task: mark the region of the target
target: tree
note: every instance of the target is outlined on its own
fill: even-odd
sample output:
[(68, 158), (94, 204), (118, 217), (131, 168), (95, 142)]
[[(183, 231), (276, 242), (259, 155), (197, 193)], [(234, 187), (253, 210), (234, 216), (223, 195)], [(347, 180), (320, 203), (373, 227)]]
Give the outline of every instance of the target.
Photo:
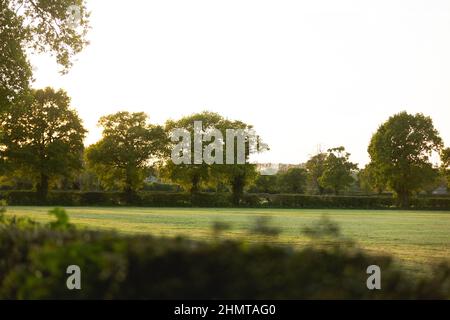
[[(234, 149), (233, 153), (234, 157), (232, 164), (214, 164), (212, 167), (212, 175), (222, 181), (226, 182), (231, 187), (232, 193), (232, 201), (234, 205), (238, 206), (244, 193), (245, 187), (253, 182), (257, 178), (258, 173), (256, 164), (250, 163), (250, 156), (255, 153), (260, 151), (262, 146), (262, 142), (259, 136), (256, 136), (252, 126), (241, 121), (224, 119), (219, 125), (218, 128), (224, 137), (227, 130), (242, 130), (245, 140), (244, 156), (245, 160), (243, 164), (238, 164), (238, 138), (234, 137), (232, 141), (233, 145), (229, 147)], [(255, 137), (257, 141), (256, 149), (253, 149), (250, 142), (251, 136)], [(227, 141), (224, 144), (224, 148), (228, 149)], [(268, 148), (265, 144), (264, 148)]]
[(358, 175), (359, 187), (367, 193), (371, 192), (375, 192), (381, 194), (386, 188), (387, 183), (385, 178), (381, 172), (375, 167), (373, 163), (370, 163), (365, 166), (365, 168), (359, 171)]
[(0, 6), (0, 112), (16, 98), (28, 90), (32, 75), (31, 67), (26, 52), (45, 52), (55, 55), (57, 61), (62, 67), (62, 72), (66, 72), (71, 65), (71, 58), (78, 53), (87, 45), (86, 36), (88, 28), (88, 18), (89, 14), (86, 9), (85, 0), (61, 0), (57, 1), (27, 0), (2, 0)]
[[(162, 172), (165, 172), (165, 176), (178, 183), (190, 189), (192, 193), (198, 192), (201, 187), (227, 184), (232, 188), (233, 200), (236, 205), (240, 202), (245, 186), (255, 179), (257, 175), (256, 164), (249, 164), (249, 156), (253, 151), (250, 145), (250, 136), (254, 136), (252, 130), (252, 126), (239, 121), (228, 120), (216, 113), (206, 111), (185, 117), (177, 121), (167, 121), (166, 126), (166, 132), (176, 138), (180, 138), (177, 136), (173, 136), (173, 131), (183, 131), (189, 146), (185, 149), (192, 148), (185, 153), (189, 159), (188, 163), (173, 163), (172, 158), (166, 160), (166, 164)], [(239, 139), (235, 136), (232, 136), (232, 144), (228, 144), (227, 140), (230, 130), (240, 130), (243, 134), (243, 163), (239, 163), (238, 158), (238, 143)], [(233, 163), (228, 163), (228, 159), (224, 162), (224, 151), (229, 148), (233, 150)], [(201, 137), (199, 145), (197, 158), (201, 161), (195, 162), (196, 156), (195, 140), (196, 135)], [(205, 156), (215, 160), (209, 163), (204, 161)], [(195, 126), (195, 122), (201, 122), (201, 128)]]
[(264, 175), (258, 174), (254, 182), (251, 192), (266, 193), (277, 193), (278, 191), (278, 176), (276, 175)]
[(3, 155), (8, 167), (14, 172), (23, 172), (31, 176), (37, 183), (37, 189), (43, 201), (46, 197), (48, 192), (50, 180), (57, 177), (66, 177), (82, 168), (82, 160), (83, 142), (86, 132), (75, 110), (69, 109), (70, 99), (65, 91), (61, 90), (56, 91), (49, 87), (40, 90), (33, 90), (31, 95), (19, 105), (14, 106), (9, 113), (2, 114), (0, 118), (3, 135), (1, 140)]
[(302, 168), (290, 168), (285, 172), (279, 173), (278, 178), (278, 185), (281, 192), (290, 193), (304, 193), (306, 185), (307, 179), (307, 173), (306, 169)]
[(231, 186), (232, 196), (232, 200), (233, 204), (237, 206), (240, 204), (242, 197), (244, 193), (245, 187), (252, 183), (256, 178), (258, 173), (256, 165), (251, 163), (246, 163), (244, 164), (222, 165), (214, 165), (215, 171), (219, 176), (223, 178), (226, 183)]
[[(193, 163), (189, 164), (182, 163), (178, 164), (173, 163), (169, 153), (166, 156), (166, 162), (161, 171), (164, 176), (174, 182), (178, 183), (189, 190), (192, 193), (199, 192), (201, 188), (211, 184), (212, 183), (211, 170), (211, 166), (202, 161), (200, 164)], [(204, 112), (193, 114), (182, 118), (176, 121), (172, 120), (168, 120), (165, 126), (166, 134), (170, 135), (173, 130), (178, 129), (184, 129), (190, 134), (191, 146), (194, 146), (194, 121), (201, 121), (202, 123), (203, 130), (206, 131), (219, 126), (221, 121), (223, 121), (223, 117), (216, 113), (205, 111)], [(194, 150), (191, 148), (191, 159), (194, 159)], [(174, 146), (172, 142), (170, 146), (172, 150)]]
[(350, 153), (345, 152), (345, 148), (341, 146), (336, 148), (329, 149), (325, 162), (323, 173), (319, 180), (320, 185), (324, 188), (329, 188), (333, 190), (334, 194), (338, 195), (342, 191), (350, 186), (354, 181), (352, 174), (353, 171), (357, 169), (357, 165), (349, 161)]
[(320, 193), (320, 195), (324, 194), (326, 190), (321, 186), (319, 179), (323, 174), (325, 167), (325, 161), (328, 154), (321, 152), (311, 157), (307, 162), (305, 166), (308, 172), (308, 184), (310, 185), (310, 189), (314, 192)]
[(439, 152), (443, 145), (442, 140), (433, 125), (432, 119), (420, 113), (412, 115), (405, 112), (401, 112), (391, 117), (379, 127), (377, 131), (372, 137), (368, 150), (371, 160), (372, 165), (385, 177), (389, 187), (395, 191), (399, 206), (403, 208), (409, 207), (410, 198), (414, 192), (418, 191), (433, 180), (436, 176), (430, 158), (433, 152)]
[(118, 187), (127, 193), (131, 197), (149, 174), (153, 163), (163, 154), (167, 141), (164, 129), (160, 126), (148, 124), (148, 116), (142, 112), (135, 113), (125, 112), (118, 112), (100, 118), (99, 124), (103, 129), (101, 140), (87, 148), (86, 153), (87, 164), (91, 170), (95, 172), (106, 187), (111, 188)]

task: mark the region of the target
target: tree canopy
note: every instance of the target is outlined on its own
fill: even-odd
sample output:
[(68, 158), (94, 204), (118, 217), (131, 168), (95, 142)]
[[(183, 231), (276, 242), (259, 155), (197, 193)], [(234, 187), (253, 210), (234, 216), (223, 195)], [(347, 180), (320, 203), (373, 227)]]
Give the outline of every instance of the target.
[[(166, 132), (169, 134), (172, 130), (182, 128), (189, 134), (190, 146), (194, 146), (195, 128), (194, 121), (202, 121), (201, 131), (196, 134), (203, 134), (200, 151), (202, 157), (206, 156), (219, 160), (220, 164), (215, 163), (207, 164), (204, 160), (199, 163), (181, 164), (174, 164), (169, 158), (163, 171), (171, 180), (179, 183), (189, 188), (191, 192), (196, 192), (200, 191), (201, 186), (207, 186), (214, 187), (221, 183), (225, 183), (231, 187), (234, 200), (237, 204), (246, 186), (257, 176), (256, 165), (249, 163), (250, 154), (255, 151), (251, 149), (248, 137), (252, 134), (252, 126), (240, 121), (226, 119), (220, 115), (216, 113), (206, 111), (204, 112), (190, 115), (182, 118), (176, 121), (170, 120), (166, 122)], [(244, 163), (238, 163), (238, 157), (236, 137), (230, 140), (226, 139), (227, 131), (232, 129), (239, 130), (243, 130), (245, 137)], [(232, 163), (225, 162), (223, 151), (229, 148), (233, 150)], [(190, 149), (191, 159), (195, 159), (195, 148)], [(222, 136), (219, 138), (211, 133), (217, 130), (216, 134)], [(209, 148), (210, 145), (217, 148)], [(232, 142), (234, 145), (227, 145)]]
[(326, 189), (328, 188), (332, 190), (336, 195), (350, 186), (354, 181), (352, 174), (357, 168), (357, 165), (349, 161), (350, 154), (347, 152), (345, 152), (345, 148), (341, 146), (336, 148), (329, 149), (324, 165), (323, 172), (319, 179), (319, 182), (322, 187)]
[(2, 0), (0, 6), (0, 111), (4, 111), (5, 107), (28, 89), (32, 75), (32, 69), (26, 53), (31, 52), (45, 52), (54, 55), (61, 68), (61, 72), (66, 72), (72, 63), (72, 57), (83, 49), (87, 44), (86, 36), (89, 28), (88, 13), (85, 4), (86, 0), (61, 0), (57, 1), (19, 0)]
[(278, 184), (281, 192), (288, 193), (304, 193), (306, 188), (307, 177), (307, 173), (306, 169), (302, 168), (297, 168), (289, 168), (286, 172), (278, 173)]
[(60, 176), (68, 176), (73, 172), (81, 169), (82, 165), (83, 140), (86, 132), (76, 111), (70, 108), (70, 99), (64, 90), (55, 91), (51, 88), (32, 90), (30, 95), (12, 108), (9, 113), (0, 114), (0, 122), (3, 132), (1, 140), (3, 158), (8, 168), (11, 173), (25, 172), (36, 181), (38, 190), (44, 199), (49, 187), (49, 183), (52, 178)]
[(310, 158), (306, 163), (306, 168), (308, 172), (308, 180), (309, 188), (312, 193), (317, 193), (321, 195), (325, 193), (325, 188), (321, 184), (319, 179), (322, 176), (325, 169), (325, 162), (327, 157), (327, 153), (320, 152)]
[(152, 167), (152, 161), (163, 154), (167, 143), (167, 139), (164, 130), (161, 126), (153, 125), (148, 123), (148, 116), (142, 112), (135, 113), (125, 112), (118, 112), (101, 118), (100, 117), (99, 124), (103, 129), (102, 137), (100, 141), (88, 147), (86, 151), (86, 157), (89, 167), (98, 174), (104, 185), (108, 188), (118, 187), (130, 194), (136, 190), (149, 175)]
[(401, 112), (391, 117), (379, 127), (377, 131), (372, 137), (368, 150), (371, 160), (371, 165), (385, 177), (389, 187), (396, 192), (400, 207), (408, 207), (410, 198), (414, 192), (418, 191), (436, 177), (436, 173), (430, 160), (433, 152), (440, 152), (443, 142), (434, 126), (431, 118), (420, 113), (413, 115), (406, 112)]
[[(166, 156), (166, 162), (162, 171), (165, 177), (180, 184), (191, 192), (196, 192), (200, 191), (201, 187), (210, 186), (214, 182), (208, 179), (211, 175), (211, 166), (204, 162), (187, 164), (183, 163), (179, 164), (175, 164), (170, 157), (172, 155), (168, 154)], [(219, 127), (221, 122), (223, 121), (223, 117), (216, 113), (205, 111), (204, 112), (198, 113), (183, 117), (177, 120), (167, 120), (165, 126), (166, 134), (170, 135), (173, 130), (180, 128), (185, 130), (189, 133), (190, 145), (194, 146), (194, 121), (202, 121), (202, 126), (204, 131)], [(191, 160), (195, 157), (193, 148), (191, 150), (187, 150), (191, 153)], [(172, 142), (169, 146), (173, 149), (174, 145)], [(218, 143), (224, 143), (222, 140)]]
[(279, 176), (277, 175), (264, 175), (258, 174), (252, 185), (251, 191), (261, 193), (278, 193), (279, 191), (279, 186), (278, 184), (279, 180)]
[(245, 133), (245, 137), (244, 164), (238, 164), (238, 154), (237, 150), (238, 138), (236, 137), (231, 140), (226, 139), (224, 147), (227, 151), (229, 146), (228, 143), (232, 143), (233, 153), (233, 163), (231, 164), (222, 165), (216, 164), (212, 165), (213, 171), (213, 177), (220, 181), (224, 181), (231, 187), (233, 204), (238, 205), (244, 192), (245, 187), (255, 180), (257, 176), (257, 168), (256, 164), (250, 163), (250, 156), (255, 153), (260, 152), (259, 149), (261, 142), (258, 136), (256, 149), (252, 148), (249, 137), (255, 134), (253, 131), (253, 126), (237, 120), (230, 120), (226, 119), (221, 122), (218, 128), (224, 136), (226, 131), (231, 129), (238, 130), (243, 130)]

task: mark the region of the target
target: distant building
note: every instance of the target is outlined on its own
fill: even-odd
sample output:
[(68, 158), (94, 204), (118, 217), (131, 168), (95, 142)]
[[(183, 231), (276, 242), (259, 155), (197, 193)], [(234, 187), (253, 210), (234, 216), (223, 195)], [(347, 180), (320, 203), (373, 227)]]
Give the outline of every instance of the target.
[(446, 186), (442, 186), (436, 189), (431, 193), (434, 195), (449, 195), (448, 190)]

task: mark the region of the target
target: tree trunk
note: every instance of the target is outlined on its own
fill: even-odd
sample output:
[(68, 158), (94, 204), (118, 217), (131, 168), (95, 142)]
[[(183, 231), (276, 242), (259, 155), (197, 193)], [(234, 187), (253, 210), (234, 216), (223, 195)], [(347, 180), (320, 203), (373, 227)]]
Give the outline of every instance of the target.
[(40, 202), (41, 200), (44, 204), (46, 202), (48, 194), (49, 184), (49, 178), (47, 174), (41, 173), (40, 176), (40, 180), (37, 186), (37, 191)]
[(198, 193), (200, 188), (199, 189), (200, 179), (198, 175), (194, 175), (192, 178), (191, 182), (192, 182), (191, 188), (190, 192), (193, 193)]
[(244, 177), (240, 175), (233, 178), (232, 187), (232, 200), (234, 205), (239, 206), (241, 198), (242, 198), (244, 187)]
[(339, 187), (335, 186), (334, 188), (334, 192), (335, 196), (338, 196), (339, 194)]
[(127, 170), (126, 174), (125, 187), (125, 199), (128, 204), (132, 204), (135, 202), (136, 198), (136, 194), (133, 186), (132, 177), (132, 173), (131, 172)]
[(318, 189), (319, 195), (323, 195), (325, 191), (325, 188), (322, 187), (318, 181), (315, 183), (317, 183), (317, 187)]
[(399, 207), (403, 209), (408, 209), (410, 206), (410, 194), (407, 190), (403, 189), (399, 190), (401, 191), (397, 191), (398, 203)]

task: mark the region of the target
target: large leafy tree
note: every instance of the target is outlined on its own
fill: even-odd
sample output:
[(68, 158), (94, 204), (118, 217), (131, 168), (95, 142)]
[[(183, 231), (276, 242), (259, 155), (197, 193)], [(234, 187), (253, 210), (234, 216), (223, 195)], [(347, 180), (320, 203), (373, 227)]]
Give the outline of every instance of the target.
[[(243, 130), (245, 138), (244, 161), (242, 164), (238, 162), (238, 142), (236, 138), (232, 140), (234, 152), (233, 164), (215, 164), (212, 166), (213, 176), (229, 185), (231, 187), (232, 195), (232, 200), (235, 205), (239, 205), (243, 196), (245, 188), (257, 178), (258, 173), (256, 164), (250, 162), (250, 156), (255, 153), (263, 150), (261, 141), (260, 140), (253, 130), (253, 126), (237, 120), (224, 119), (219, 125), (218, 128), (224, 137), (226, 136), (228, 130)], [(250, 142), (250, 137), (252, 136), (257, 139), (256, 144), (252, 146)], [(228, 149), (227, 145), (228, 141), (224, 142), (224, 150)]]
[(60, 0), (56, 1), (40, 0), (1, 0), (0, 6), (0, 112), (4, 110), (15, 98), (26, 92), (31, 81), (32, 75), (30, 63), (27, 56), (28, 52), (45, 52), (54, 55), (57, 61), (62, 67), (61, 71), (66, 72), (71, 65), (72, 57), (79, 52), (87, 45), (86, 36), (88, 29), (88, 18), (89, 14), (86, 9), (85, 0)]
[(434, 152), (439, 152), (443, 145), (442, 140), (433, 125), (432, 119), (420, 113), (413, 115), (406, 112), (401, 112), (391, 117), (379, 127), (377, 131), (372, 137), (368, 150), (371, 160), (372, 166), (385, 177), (389, 187), (395, 191), (400, 206), (404, 208), (409, 207), (410, 197), (416, 192), (431, 182), (436, 176), (436, 171), (433, 167), (430, 158)]
[(350, 154), (347, 152), (345, 152), (345, 148), (341, 146), (342, 147), (333, 148), (328, 150), (328, 153), (325, 161), (324, 170), (319, 180), (321, 186), (326, 189), (328, 188), (332, 190), (336, 195), (350, 186), (354, 182), (353, 173), (357, 169), (357, 165), (349, 161)]
[(202, 131), (196, 133), (205, 135), (214, 131), (220, 132), (221, 138), (211, 135), (211, 139), (201, 141), (200, 152), (204, 155), (209, 145), (220, 146), (221, 151), (212, 148), (211, 154), (215, 159), (219, 159), (222, 164), (216, 163), (206, 163), (206, 161), (176, 164), (169, 158), (163, 171), (165, 175), (173, 181), (181, 184), (189, 189), (192, 193), (200, 191), (201, 187), (208, 186), (229, 185), (232, 191), (234, 204), (239, 204), (242, 195), (246, 186), (257, 177), (257, 169), (255, 164), (248, 163), (250, 155), (253, 151), (248, 138), (245, 139), (244, 158), (244, 163), (238, 163), (237, 141), (236, 137), (233, 142), (234, 157), (232, 163), (228, 163), (225, 159), (226, 157), (224, 153), (228, 148), (227, 141), (227, 130), (242, 130), (244, 136), (248, 137), (253, 136), (252, 126), (240, 121), (229, 120), (216, 113), (205, 111), (204, 112), (190, 115), (182, 118), (176, 121), (167, 121), (165, 130), (169, 133), (176, 129), (182, 129), (186, 131), (189, 136), (191, 149), (189, 151), (191, 160), (195, 160), (195, 121), (202, 121)]
[(167, 141), (164, 130), (161, 126), (153, 125), (148, 123), (148, 116), (144, 113), (117, 112), (100, 118), (99, 124), (103, 129), (102, 137), (100, 141), (88, 147), (86, 151), (86, 157), (89, 168), (96, 173), (107, 188), (119, 187), (129, 195), (132, 195), (150, 173), (154, 162), (163, 154)]
[(83, 140), (86, 132), (79, 117), (75, 111), (69, 108), (70, 104), (70, 99), (64, 90), (55, 91), (51, 88), (32, 90), (31, 95), (26, 99), (22, 99), (19, 104), (14, 106), (11, 111), (0, 116), (0, 123), (3, 130), (1, 145), (2, 154), (10, 173), (19, 172), (25, 173), (35, 180), (39, 194), (45, 200), (49, 187), (49, 183), (52, 178), (66, 177), (80, 169), (82, 165)]
[[(209, 186), (214, 182), (211, 176), (211, 166), (202, 161), (203, 162), (197, 164), (193, 162), (189, 164), (183, 163), (175, 164), (170, 157), (171, 155), (169, 152), (166, 156), (167, 161), (161, 171), (164, 176), (174, 182), (178, 183), (188, 190), (192, 193), (199, 192), (202, 187)], [(207, 111), (204, 112), (193, 114), (182, 118), (178, 120), (167, 120), (165, 127), (166, 132), (169, 136), (175, 129), (184, 129), (190, 134), (191, 146), (194, 146), (194, 121), (201, 121), (204, 132), (205, 131), (218, 127), (223, 120), (223, 117), (216, 113)], [(194, 147), (190, 149), (191, 159), (194, 159)], [(171, 143), (170, 148), (174, 147), (174, 143)]]

